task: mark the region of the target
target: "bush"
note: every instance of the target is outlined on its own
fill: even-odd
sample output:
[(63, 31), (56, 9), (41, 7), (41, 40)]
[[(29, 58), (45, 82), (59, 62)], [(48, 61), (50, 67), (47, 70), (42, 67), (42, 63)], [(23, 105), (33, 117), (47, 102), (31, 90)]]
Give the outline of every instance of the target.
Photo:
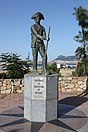
[(83, 60), (83, 61), (78, 63), (78, 66), (75, 72), (72, 72), (72, 75), (75, 76), (87, 76), (88, 74), (88, 60)]
[(0, 73), (0, 79), (4, 79), (7, 78), (6, 75), (7, 77), (6, 73)]
[(49, 65), (47, 65), (47, 72), (50, 74), (59, 74), (57, 75), (61, 76), (60, 71), (61, 70), (57, 68), (57, 64), (55, 62)]

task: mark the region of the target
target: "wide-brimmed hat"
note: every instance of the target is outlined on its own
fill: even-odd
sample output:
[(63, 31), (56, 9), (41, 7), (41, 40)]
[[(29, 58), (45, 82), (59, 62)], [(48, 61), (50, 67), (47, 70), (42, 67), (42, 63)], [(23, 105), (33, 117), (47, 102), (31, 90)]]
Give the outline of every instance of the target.
[(35, 13), (31, 18), (34, 19), (38, 17), (39, 17), (44, 20), (44, 17), (42, 13), (40, 12)]

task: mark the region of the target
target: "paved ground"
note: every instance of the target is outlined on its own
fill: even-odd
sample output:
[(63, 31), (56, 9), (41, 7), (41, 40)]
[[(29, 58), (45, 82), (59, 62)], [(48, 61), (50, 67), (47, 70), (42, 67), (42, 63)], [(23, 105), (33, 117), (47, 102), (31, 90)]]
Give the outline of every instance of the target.
[(59, 97), (58, 106), (58, 119), (50, 122), (45, 123), (41, 123), (33, 122), (32, 123), (24, 119), (24, 115), (23, 110), (24, 112), (23, 103), (23, 94), (11, 94), (7, 96), (2, 99), (0, 99), (0, 132), (88, 132), (88, 95), (84, 96), (84, 95), (79, 96), (72, 94), (60, 93)]

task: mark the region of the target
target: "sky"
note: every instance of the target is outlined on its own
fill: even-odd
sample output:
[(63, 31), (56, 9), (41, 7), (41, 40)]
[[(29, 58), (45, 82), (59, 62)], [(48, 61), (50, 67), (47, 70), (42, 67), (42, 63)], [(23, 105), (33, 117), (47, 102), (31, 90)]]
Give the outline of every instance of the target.
[[(22, 59), (23, 59), (27, 58), (28, 54), (29, 51), (30, 55), (30, 59), (32, 59), (31, 39), (31, 31), (30, 29), (34, 22), (31, 18), (32, 15), (39, 11), (44, 15), (45, 19), (46, 20), (42, 20), (41, 23), (45, 28), (46, 30), (46, 34), (48, 34), (49, 25), (51, 27), (50, 36), (50, 40), (48, 46), (48, 60), (53, 60), (59, 56), (60, 55), (64, 55), (66, 56), (71, 55), (75, 55), (75, 51), (80, 44), (74, 41), (73, 39), (75, 35), (77, 35), (80, 28), (79, 27), (75, 17), (73, 14), (74, 10), (74, 6), (75, 7), (79, 8), (77, 7), (81, 6), (86, 9), (88, 9), (88, 0), (0, 0), (0, 54), (8, 52), (11, 53), (18, 53), (19, 56), (20, 54)], [(41, 57), (38, 58), (41, 59)], [(46, 46), (46, 41), (45, 44)]]

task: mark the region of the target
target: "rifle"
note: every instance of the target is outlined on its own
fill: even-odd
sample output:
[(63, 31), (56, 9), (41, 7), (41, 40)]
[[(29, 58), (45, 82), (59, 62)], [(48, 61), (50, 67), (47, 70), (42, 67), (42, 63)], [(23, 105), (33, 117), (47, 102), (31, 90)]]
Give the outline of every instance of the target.
[(48, 44), (48, 43), (50, 39), (50, 27), (49, 25), (48, 36), (46, 46), (45, 54), (47, 54)]
[(49, 25), (48, 35), (46, 43), (45, 56), (45, 75), (46, 73), (46, 69), (47, 59), (47, 55), (48, 43), (50, 39), (50, 27)]

